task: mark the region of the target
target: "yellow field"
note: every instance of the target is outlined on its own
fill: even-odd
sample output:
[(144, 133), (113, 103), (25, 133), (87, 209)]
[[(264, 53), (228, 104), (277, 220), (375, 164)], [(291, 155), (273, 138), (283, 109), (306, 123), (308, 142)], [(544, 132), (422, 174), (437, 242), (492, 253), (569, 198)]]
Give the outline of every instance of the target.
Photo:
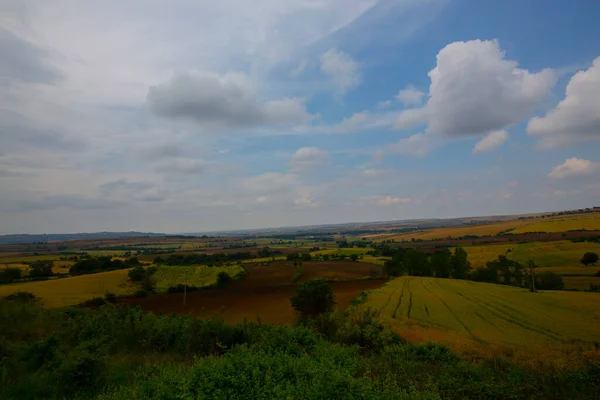
[[(69, 261), (55, 261), (51, 271), (55, 274), (68, 274), (70, 266), (75, 262)], [(21, 263), (9, 263), (7, 264), (0, 264), (0, 270), (7, 268), (18, 268), (24, 271), (24, 275), (26, 276), (29, 269), (29, 265)]]
[[(600, 253), (600, 243), (584, 242), (574, 243), (570, 241), (555, 241), (553, 242), (537, 242), (517, 244), (504, 244), (486, 245), (466, 246), (463, 248), (467, 251), (469, 260), (473, 268), (484, 266), (486, 261), (496, 260), (499, 255), (506, 255), (509, 259), (517, 261), (525, 265), (531, 258), (540, 267), (556, 267), (575, 268), (580, 272), (583, 267), (592, 274), (599, 269), (592, 266), (586, 268), (581, 265), (579, 261), (585, 252), (593, 252)], [(581, 273), (572, 271), (563, 273)], [(512, 250), (507, 253), (510, 248)]]
[(134, 293), (136, 289), (132, 284), (128, 282), (127, 270), (120, 270), (115, 271), (71, 277), (60, 279), (54, 279), (46, 281), (30, 282), (5, 285), (0, 285), (0, 298), (19, 291), (24, 291), (31, 292), (42, 299), (44, 306), (52, 308), (78, 304), (95, 297), (103, 297), (106, 291), (121, 295)]
[(276, 261), (282, 260), (286, 260), (286, 256), (280, 256), (282, 255), (279, 256), (269, 257), (255, 258), (251, 259), (241, 260), (241, 263), (256, 263), (269, 262), (273, 261), (273, 257)]
[(600, 295), (593, 293), (546, 291), (531, 293), (526, 289), (483, 283), (446, 279), (411, 277), (402, 277), (389, 282), (381, 288), (370, 292), (367, 302), (360, 307), (374, 309), (380, 311), (380, 318), (402, 336), (421, 340), (468, 341), (481, 344), (514, 347), (556, 347), (578, 344), (591, 347), (600, 337)]
[(392, 239), (396, 241), (410, 241), (412, 238), (426, 240), (445, 238), (449, 237), (454, 238), (468, 235), (485, 236), (498, 234), (504, 231), (532, 223), (528, 221), (512, 220), (487, 224), (459, 227), (437, 228), (410, 232), (398, 234), (386, 234), (366, 235), (376, 241), (380, 241)]
[(589, 214), (579, 214), (567, 216), (559, 216), (548, 219), (536, 219), (535, 222), (515, 228), (511, 233), (546, 232), (564, 232), (572, 230), (600, 230), (600, 213), (593, 213)]

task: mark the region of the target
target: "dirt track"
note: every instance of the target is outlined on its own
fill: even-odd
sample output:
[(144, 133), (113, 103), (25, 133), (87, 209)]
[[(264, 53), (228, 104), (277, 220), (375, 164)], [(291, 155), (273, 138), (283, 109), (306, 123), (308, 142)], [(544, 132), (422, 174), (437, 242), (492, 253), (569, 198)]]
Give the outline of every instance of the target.
[[(296, 283), (291, 282), (298, 269), (282, 263), (277, 263), (270, 267), (246, 266), (246, 279), (236, 282), (230, 288), (199, 291), (187, 293), (186, 307), (183, 306), (183, 294), (163, 294), (140, 299), (132, 298), (123, 300), (124, 303), (139, 305), (145, 310), (156, 312), (203, 315), (203, 309), (207, 315), (219, 314), (229, 323), (243, 322), (244, 318), (255, 321), (258, 316), (263, 323), (292, 323), (296, 317), (289, 300), (295, 293)], [(377, 265), (355, 262), (339, 262), (317, 263), (311, 262), (303, 264), (304, 275), (300, 281), (316, 278), (358, 279), (369, 275)], [(336, 282), (331, 285), (337, 301), (336, 307), (344, 310), (359, 292), (379, 287), (384, 282), (381, 280)]]

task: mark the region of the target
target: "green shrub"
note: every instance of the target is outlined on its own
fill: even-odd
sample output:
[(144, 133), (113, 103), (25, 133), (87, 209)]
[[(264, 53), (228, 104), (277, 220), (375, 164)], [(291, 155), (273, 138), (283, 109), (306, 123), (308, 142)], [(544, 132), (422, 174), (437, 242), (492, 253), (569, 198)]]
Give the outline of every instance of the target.
[(143, 289), (139, 289), (134, 293), (134, 297), (139, 298), (143, 298), (148, 296), (148, 292), (147, 291)]
[(312, 317), (331, 311), (335, 303), (335, 298), (328, 281), (321, 279), (314, 279), (302, 283), (298, 285), (297, 294), (290, 299), (292, 307), (299, 312), (301, 317)]
[(118, 300), (117, 294), (107, 291), (106, 290), (104, 298), (106, 302), (111, 303), (116, 303)]
[(226, 272), (219, 272), (217, 276), (217, 285), (220, 287), (225, 287), (230, 285), (234, 282), (230, 275)]
[(35, 302), (39, 301), (39, 298), (34, 294), (30, 292), (20, 291), (13, 293), (5, 297), (6, 300), (13, 301), (17, 301), (25, 303), (30, 302)]
[(129, 271), (128, 274), (129, 279), (133, 282), (139, 282), (143, 280), (146, 275), (146, 271), (143, 266), (136, 266)]

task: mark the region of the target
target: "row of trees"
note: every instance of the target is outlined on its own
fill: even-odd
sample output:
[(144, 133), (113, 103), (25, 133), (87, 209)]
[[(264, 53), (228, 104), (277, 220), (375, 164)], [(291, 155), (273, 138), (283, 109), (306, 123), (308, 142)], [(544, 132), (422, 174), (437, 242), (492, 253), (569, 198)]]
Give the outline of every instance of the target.
[(80, 260), (71, 266), (69, 272), (73, 275), (79, 275), (102, 272), (115, 270), (124, 269), (140, 265), (139, 261), (136, 257), (132, 257), (124, 261), (117, 259), (113, 259), (109, 256), (103, 256), (99, 257), (89, 258)]
[(446, 278), (452, 277), (456, 279), (467, 279), (469, 275), (470, 267), (466, 251), (461, 248), (456, 248), (453, 253), (446, 249), (441, 250), (429, 255), (420, 249), (408, 248), (397, 248), (385, 253), (391, 253), (392, 259), (385, 262), (384, 269), (389, 276), (400, 276), (404, 275), (419, 276), (426, 276)]

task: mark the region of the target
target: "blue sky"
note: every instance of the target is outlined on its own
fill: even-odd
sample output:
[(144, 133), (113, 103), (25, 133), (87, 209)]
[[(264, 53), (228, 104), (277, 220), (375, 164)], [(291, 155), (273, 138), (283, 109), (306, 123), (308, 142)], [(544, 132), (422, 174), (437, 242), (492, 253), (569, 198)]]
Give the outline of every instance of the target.
[(600, 205), (600, 43), (600, 3), (590, 1), (394, 0), (264, 0), (250, 3), (239, 0), (214, 2), (141, 0), (128, 2), (60, 0), (56, 3), (3, 0), (0, 9), (0, 89), (0, 234), (120, 230), (186, 232), (360, 221), (538, 212)]

